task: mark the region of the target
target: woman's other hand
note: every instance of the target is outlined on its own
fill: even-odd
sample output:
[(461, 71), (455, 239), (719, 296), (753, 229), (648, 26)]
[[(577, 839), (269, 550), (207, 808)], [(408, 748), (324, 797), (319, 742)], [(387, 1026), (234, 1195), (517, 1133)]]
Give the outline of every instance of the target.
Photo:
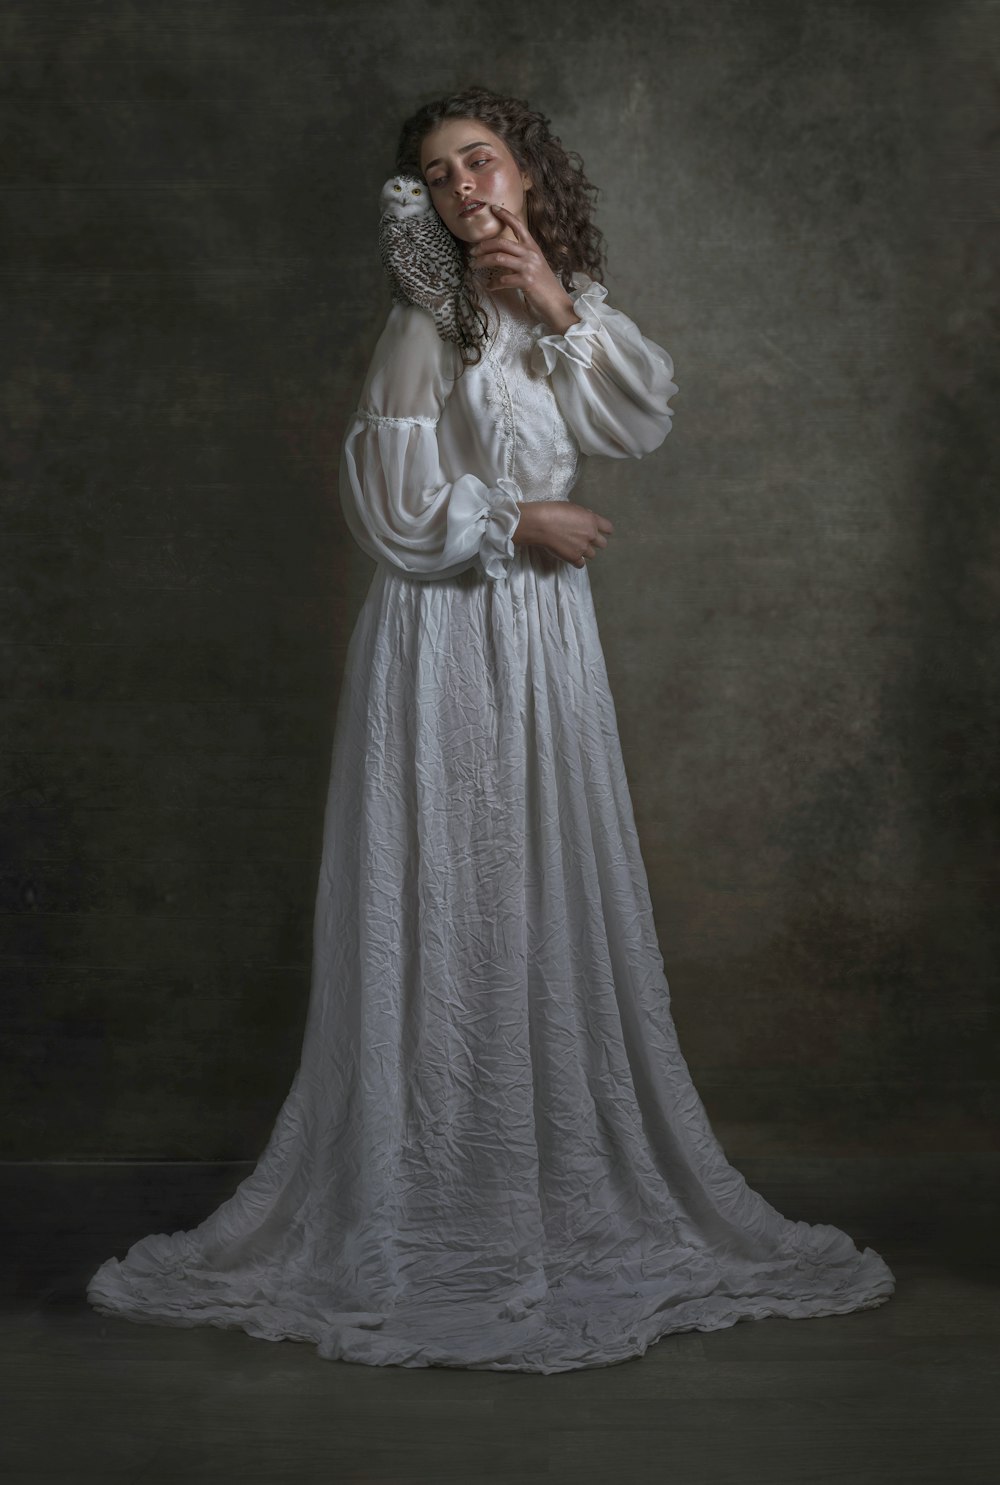
[(513, 535), (515, 545), (535, 545), (543, 547), (559, 558), (581, 567), (608, 543), (607, 538), (615, 530), (610, 520), (583, 506), (567, 501), (520, 502), (521, 516)]

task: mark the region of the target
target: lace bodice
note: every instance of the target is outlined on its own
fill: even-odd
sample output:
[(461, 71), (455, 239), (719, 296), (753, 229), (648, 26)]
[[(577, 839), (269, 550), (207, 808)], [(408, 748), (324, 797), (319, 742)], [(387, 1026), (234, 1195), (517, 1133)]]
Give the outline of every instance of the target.
[(503, 423), (507, 475), (516, 480), (528, 501), (568, 499), (578, 477), (581, 461), (580, 448), (558, 404), (549, 377), (531, 359), (536, 339), (536, 321), (519, 290), (517, 297), (484, 295), (490, 320), (490, 343), (484, 353), (481, 373), (487, 379), (486, 399), (496, 418)]

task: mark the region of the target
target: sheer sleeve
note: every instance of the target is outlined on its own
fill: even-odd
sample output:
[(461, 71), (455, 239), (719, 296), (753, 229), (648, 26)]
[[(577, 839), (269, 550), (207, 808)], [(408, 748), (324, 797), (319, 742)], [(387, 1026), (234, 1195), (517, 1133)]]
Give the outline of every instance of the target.
[(457, 349), (439, 338), (431, 312), (415, 305), (394, 303), (375, 349), (358, 407), (346, 431), (341, 455), (339, 481), (342, 510), (353, 537), (367, 554), (422, 579), (450, 576), (478, 561), (486, 577), (497, 581), (506, 577), (515, 554), (513, 534), (521, 515), (517, 502), (525, 497), (516, 481), (504, 475), (491, 485), (469, 471), (449, 480), (442, 467), (436, 429), (453, 380), (460, 367)]
[(580, 318), (562, 334), (547, 334), (545, 324), (533, 326), (532, 369), (548, 377), (558, 404), (584, 452), (620, 458), (644, 456), (659, 447), (671, 429), (673, 412), (667, 403), (678, 389), (673, 380), (674, 363), (666, 350), (644, 336), (630, 317), (606, 304), (607, 288), (593, 279), (571, 295)]

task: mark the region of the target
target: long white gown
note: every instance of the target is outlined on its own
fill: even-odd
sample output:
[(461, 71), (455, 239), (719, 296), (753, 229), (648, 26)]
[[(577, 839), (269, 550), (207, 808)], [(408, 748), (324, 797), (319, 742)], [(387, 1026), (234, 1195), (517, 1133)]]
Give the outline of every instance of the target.
[(236, 1326), (256, 1337), (314, 1342), (321, 1357), (363, 1363), (552, 1372), (623, 1362), (670, 1332), (719, 1329), (749, 1318), (828, 1316), (883, 1304), (896, 1287), (885, 1261), (835, 1227), (785, 1219), (731, 1166), (711, 1128), (677, 1041), (586, 568), (511, 542), (519, 500), (567, 500), (584, 456), (645, 457), (662, 443), (672, 424), (673, 360), (607, 301), (607, 289), (580, 273), (572, 291), (579, 320), (560, 336), (533, 322), (520, 291), (490, 296), (491, 344), (481, 363), (459, 375), (459, 351), (440, 340), (427, 310), (392, 306), (343, 445), (339, 490), (351, 533), (378, 564), (350, 642), (336, 725), (315, 916), (313, 978), (299, 1069), (256, 1168), (198, 1228), (145, 1237), (93, 1274), (87, 1296), (98, 1312), (156, 1324)]

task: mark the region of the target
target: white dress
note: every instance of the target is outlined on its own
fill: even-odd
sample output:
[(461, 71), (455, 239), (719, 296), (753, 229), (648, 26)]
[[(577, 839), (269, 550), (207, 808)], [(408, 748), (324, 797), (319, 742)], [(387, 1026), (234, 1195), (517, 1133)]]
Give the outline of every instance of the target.
[(160, 1324), (238, 1327), (256, 1337), (314, 1342), (321, 1357), (363, 1363), (553, 1372), (623, 1362), (670, 1332), (719, 1329), (748, 1318), (828, 1316), (883, 1304), (895, 1287), (884, 1259), (833, 1226), (785, 1219), (729, 1163), (710, 1125), (676, 1038), (586, 568), (512, 542), (518, 500), (567, 500), (584, 456), (643, 457), (670, 431), (673, 362), (583, 274), (572, 291), (579, 320), (560, 336), (533, 322), (520, 292), (490, 297), (491, 349), (458, 379), (459, 350), (440, 341), (427, 310), (393, 305), (343, 445), (339, 490), (351, 533), (378, 564), (351, 639), (336, 725), (315, 916), (313, 978), (300, 1064), (262, 1157), (234, 1194), (194, 1230), (147, 1236), (93, 1274), (87, 1296), (99, 1312)]

